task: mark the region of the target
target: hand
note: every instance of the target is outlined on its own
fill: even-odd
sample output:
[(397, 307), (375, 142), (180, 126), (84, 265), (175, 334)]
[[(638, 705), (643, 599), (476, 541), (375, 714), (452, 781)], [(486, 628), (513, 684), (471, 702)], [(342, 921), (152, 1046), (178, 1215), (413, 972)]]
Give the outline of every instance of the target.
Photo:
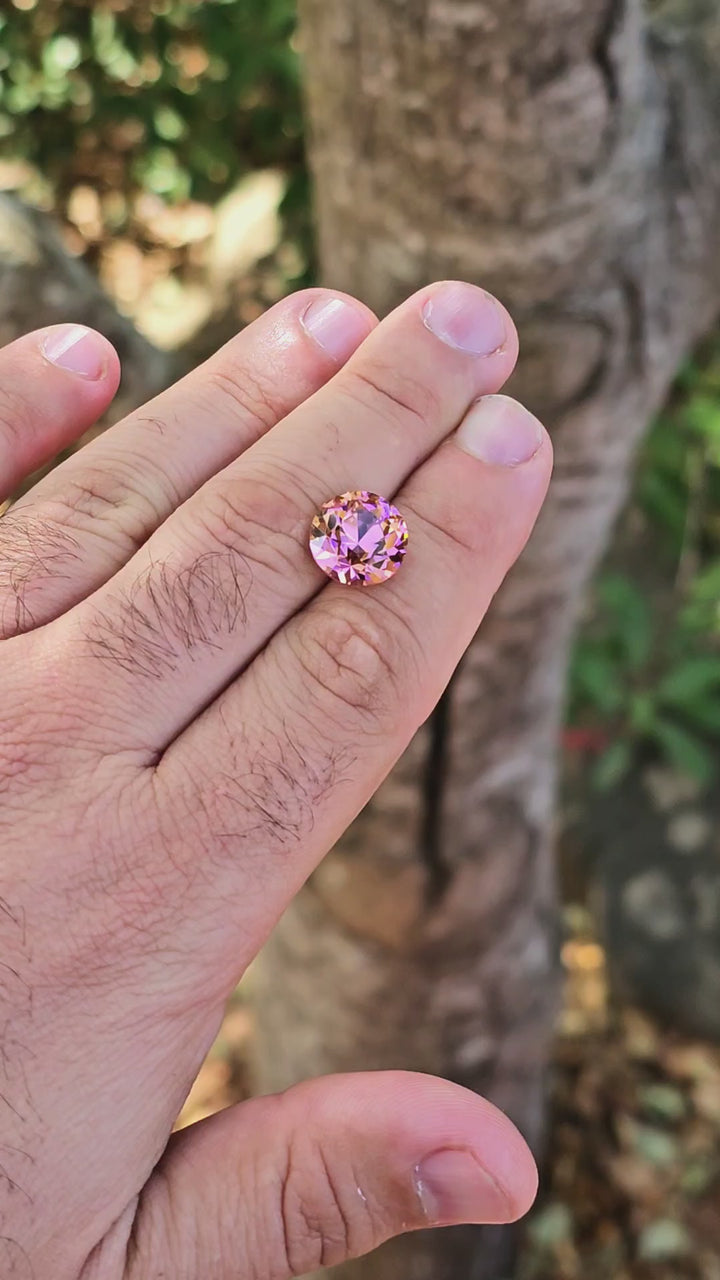
[[(225, 1000), (291, 898), (376, 788), (435, 703), (535, 520), (551, 473), (551, 445), (537, 420), (498, 391), (516, 363), (517, 336), (505, 309), (477, 288), (447, 283), (426, 288), (378, 325), (365, 307), (319, 289), (283, 301), (187, 378), (76, 453), (37, 484), (0, 520), (0, 946), (3, 1011), (0, 1057), (0, 1275), (25, 1280), (241, 1280), (279, 1280), (365, 1252), (397, 1232), (438, 1223), (510, 1221), (528, 1209), (537, 1187), (533, 1160), (515, 1128), (489, 1104), (451, 1083), (402, 1072), (326, 1078), (240, 1105), (171, 1137), (173, 1123), (221, 1020)], [(22, 338), (0, 352), (0, 469), (5, 491), (81, 433), (106, 408), (118, 384), (118, 359), (102, 337), (86, 330), (58, 327)], [(347, 588), (324, 578), (308, 554), (307, 539), (313, 512), (335, 493), (365, 487), (396, 499), (410, 526), (410, 552), (395, 579), (377, 588)]]

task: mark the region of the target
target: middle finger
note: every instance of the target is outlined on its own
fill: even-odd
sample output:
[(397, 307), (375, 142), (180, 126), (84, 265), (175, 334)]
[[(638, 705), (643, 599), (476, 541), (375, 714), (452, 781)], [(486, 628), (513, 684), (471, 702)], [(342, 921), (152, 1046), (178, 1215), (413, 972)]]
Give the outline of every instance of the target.
[[(121, 746), (156, 752), (165, 747), (244, 668), (283, 623), (327, 582), (308, 555), (307, 540), (311, 516), (326, 499), (349, 489), (366, 489), (389, 496), (456, 426), (475, 398), (500, 389), (513, 369), (518, 351), (515, 329), (504, 307), (479, 288), (451, 281), (422, 290), (387, 318), (334, 379), (186, 502), (114, 579), (60, 622), (66, 643), (89, 648), (94, 660), (83, 669), (85, 705), (101, 709), (106, 728), (109, 715), (123, 725)], [(56, 632), (51, 639), (54, 654), (65, 654)]]

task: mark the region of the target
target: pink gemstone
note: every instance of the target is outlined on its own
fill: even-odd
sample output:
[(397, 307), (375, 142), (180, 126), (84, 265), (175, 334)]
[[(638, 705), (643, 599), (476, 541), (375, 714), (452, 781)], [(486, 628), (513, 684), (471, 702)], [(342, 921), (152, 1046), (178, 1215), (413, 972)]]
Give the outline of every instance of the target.
[(310, 538), (310, 549), (317, 564), (329, 576), (346, 585), (375, 585), (385, 581), (396, 573), (407, 550), (408, 532), (406, 522), (395, 506), (377, 495), (366, 491), (353, 491), (334, 498), (325, 504), (313, 519)]

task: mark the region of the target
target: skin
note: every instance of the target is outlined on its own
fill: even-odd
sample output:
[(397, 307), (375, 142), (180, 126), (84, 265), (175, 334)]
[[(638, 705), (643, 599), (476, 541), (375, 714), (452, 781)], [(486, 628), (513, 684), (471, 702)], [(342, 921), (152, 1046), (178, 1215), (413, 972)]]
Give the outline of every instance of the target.
[[(420, 291), (380, 324), (361, 304), (328, 291), (306, 291), (282, 302), (187, 378), (76, 453), (28, 492), (0, 521), (0, 994), (0, 1275), (65, 1280), (281, 1280), (364, 1253), (394, 1234), (435, 1224), (512, 1221), (528, 1210), (536, 1191), (535, 1164), (520, 1134), (493, 1106), (452, 1083), (400, 1072), (325, 1078), (242, 1104), (171, 1137), (172, 1125), (221, 1022), (224, 1002), (289, 901), (371, 795), (432, 708), (536, 520), (552, 469), (549, 438), (527, 411), (499, 393), (518, 356), (515, 328), (501, 305), (470, 285), (444, 283)], [(0, 352), (0, 475), (5, 493), (97, 419), (118, 388), (118, 357), (98, 333), (57, 327), (26, 336)], [(306, 547), (310, 520), (324, 500), (353, 487), (394, 495), (410, 526), (409, 556), (393, 581), (364, 591), (330, 582), (315, 566)]]

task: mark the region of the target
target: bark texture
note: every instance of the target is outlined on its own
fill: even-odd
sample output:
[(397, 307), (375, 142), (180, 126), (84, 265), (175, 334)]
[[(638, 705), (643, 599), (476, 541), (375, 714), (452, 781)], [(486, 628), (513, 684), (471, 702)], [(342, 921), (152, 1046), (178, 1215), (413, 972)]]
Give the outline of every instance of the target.
[(111, 415), (116, 418), (153, 396), (173, 379), (174, 363), (167, 354), (156, 349), (138, 333), (130, 321), (121, 316), (83, 263), (69, 255), (48, 218), (24, 206), (12, 197), (0, 194), (0, 346), (22, 334), (44, 325), (68, 321), (82, 323), (98, 329), (113, 342), (121, 358), (123, 369), (122, 384)]
[[(300, 0), (324, 280), (357, 294), (383, 313), (421, 284), (442, 276), (474, 279), (501, 296), (519, 322), (523, 355), (513, 389), (551, 426), (558, 457), (551, 498), (527, 553), (499, 597), (441, 706), (377, 796), (285, 916), (257, 966), (259, 1078), (267, 1089), (330, 1070), (401, 1066), (438, 1072), (484, 1092), (511, 1114), (536, 1148), (542, 1140), (544, 1077), (557, 994), (556, 909), (551, 850), (558, 736), (569, 645), (582, 596), (626, 493), (635, 449), (685, 350), (712, 322), (720, 295), (720, 172), (716, 5), (684, 6), (682, 31), (671, 0), (645, 15), (639, 0), (314, 0)], [(336, 1273), (352, 1280), (498, 1280), (512, 1271), (512, 1237), (506, 1230), (464, 1230), (405, 1238)]]

